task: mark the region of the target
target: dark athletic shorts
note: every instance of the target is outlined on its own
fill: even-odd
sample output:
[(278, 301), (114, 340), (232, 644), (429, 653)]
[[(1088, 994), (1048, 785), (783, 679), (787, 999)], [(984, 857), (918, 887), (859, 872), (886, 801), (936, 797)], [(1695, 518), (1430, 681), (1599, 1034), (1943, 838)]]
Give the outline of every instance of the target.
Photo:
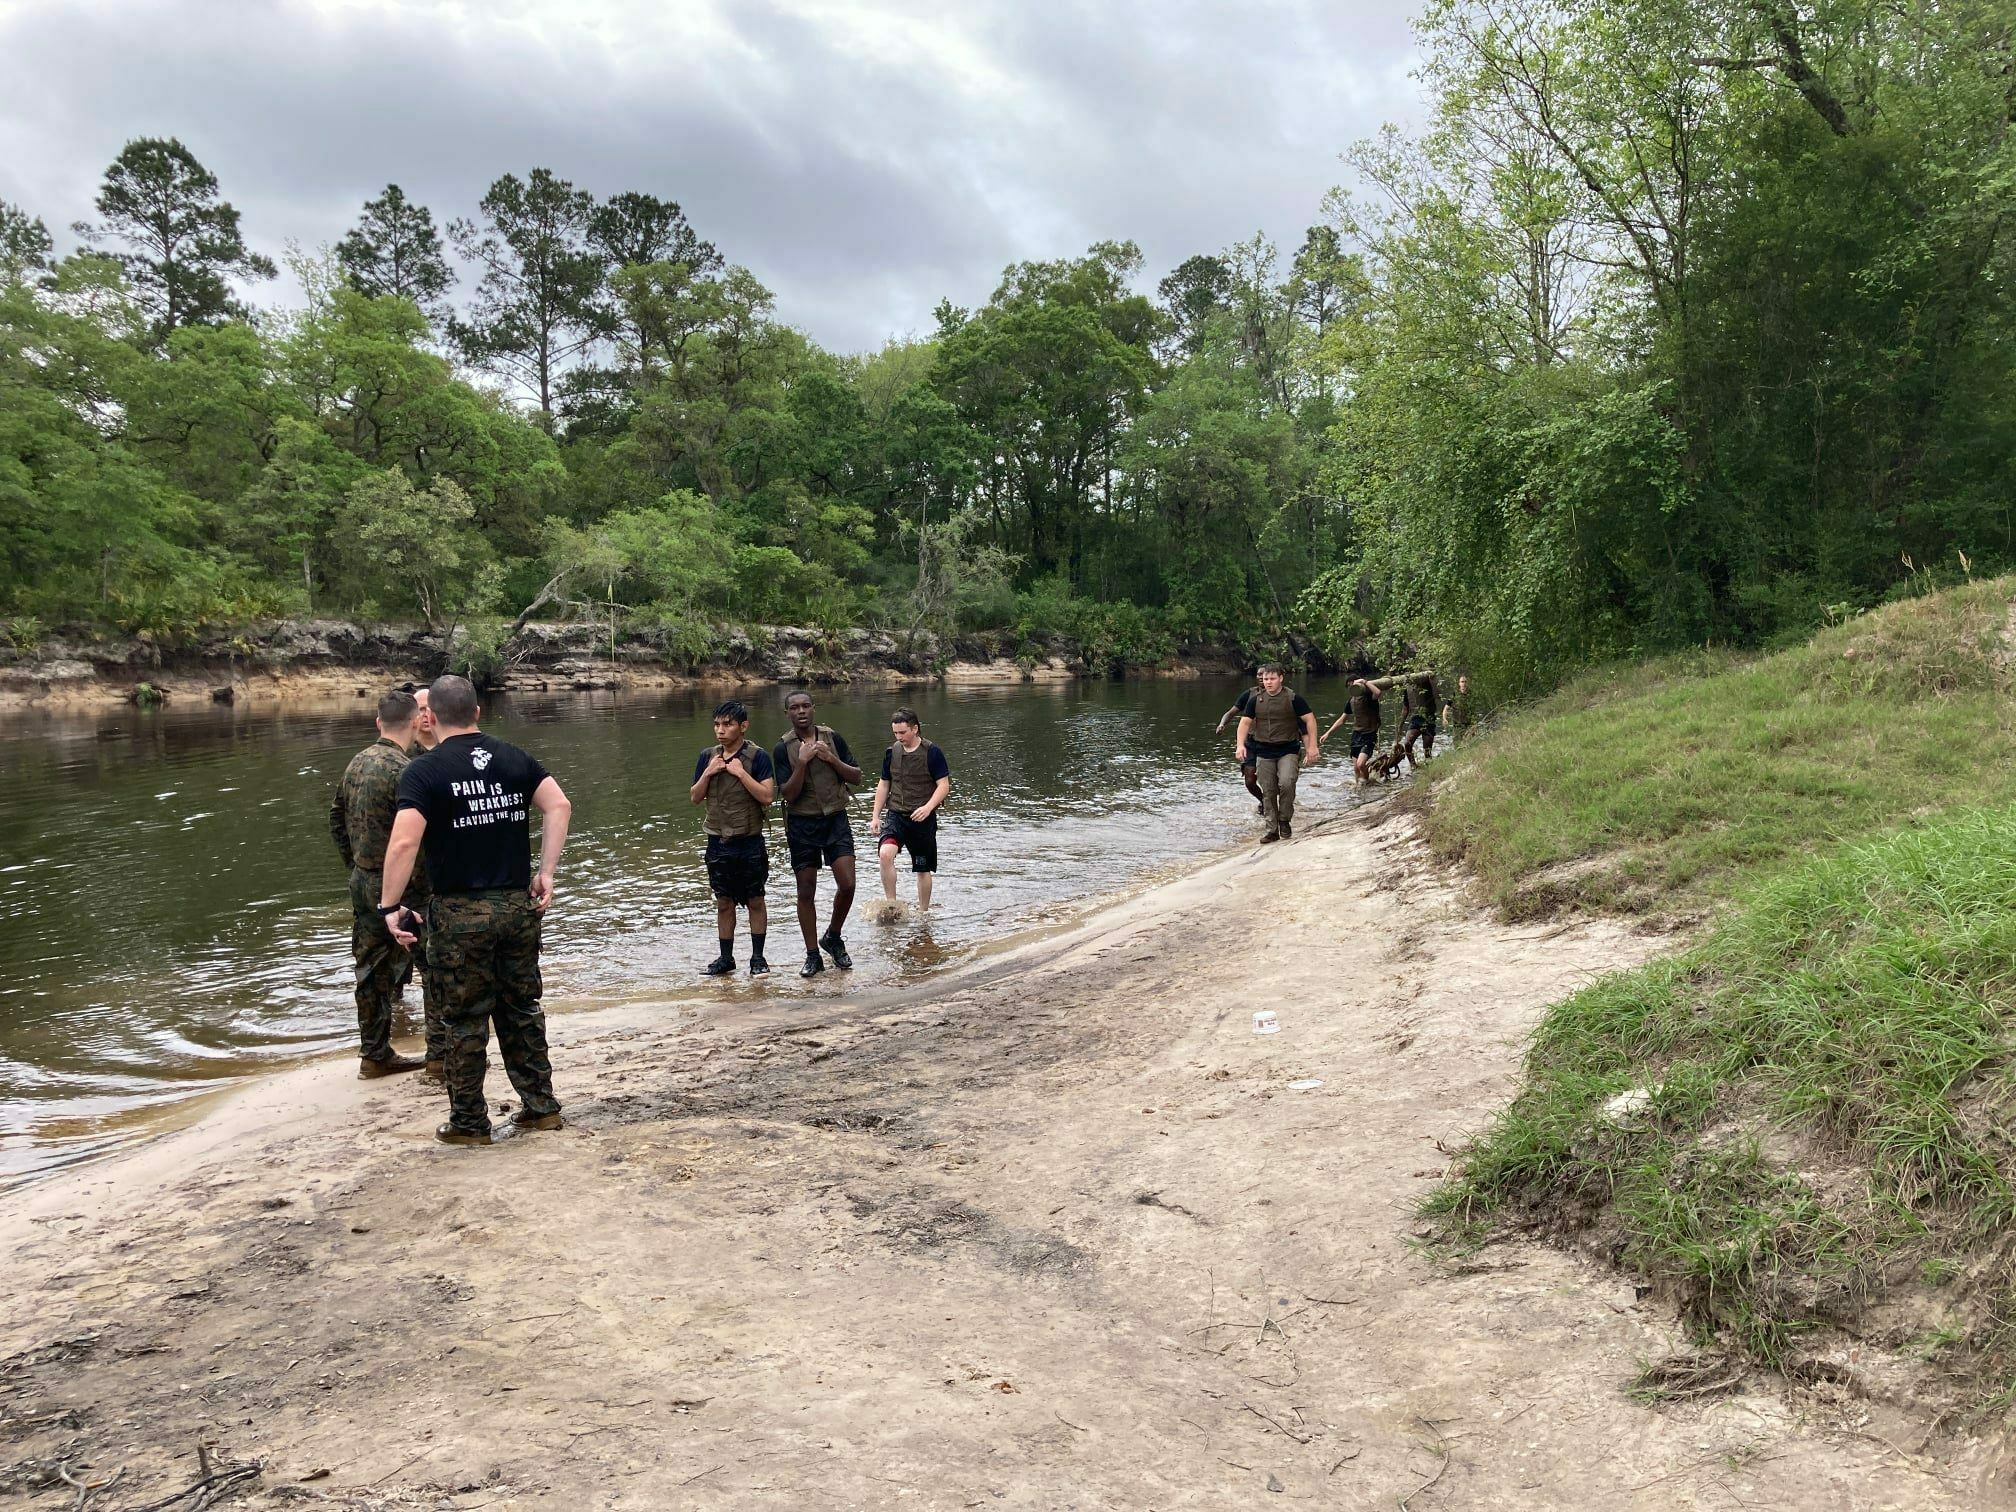
[(787, 816), (785, 828), (793, 872), (829, 866), (842, 857), (856, 856), (855, 839), (847, 813), (841, 810), (831, 815)]
[[(1242, 770), (1254, 767), (1258, 759), (1249, 745), (1247, 756), (1242, 760), (1238, 760), (1238, 764)], [(1235, 749), (1235, 760), (1237, 759)]]
[(920, 823), (903, 814), (884, 812), (879, 845), (897, 844), (909, 852), (914, 873), (933, 873), (937, 870), (938, 854), (937, 818), (935, 813), (928, 819)]
[(769, 870), (766, 836), (759, 835), (734, 837), (707, 836), (706, 865), (711, 890), (716, 897), (739, 903), (758, 901), (763, 898)]
[(1362, 754), (1368, 756), (1376, 754), (1378, 746), (1378, 733), (1353, 729), (1350, 733), (1350, 754), (1353, 759)]
[(1432, 738), (1437, 732), (1437, 726), (1435, 721), (1420, 715), (1410, 716), (1408, 723), (1410, 729), (1423, 733)]

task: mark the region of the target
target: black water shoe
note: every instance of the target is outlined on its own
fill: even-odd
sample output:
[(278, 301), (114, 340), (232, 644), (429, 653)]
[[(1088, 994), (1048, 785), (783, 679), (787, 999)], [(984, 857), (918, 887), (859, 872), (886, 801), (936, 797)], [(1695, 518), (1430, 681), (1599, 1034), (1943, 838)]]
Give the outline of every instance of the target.
[(766, 958), (761, 955), (756, 955), (751, 958), (749, 965), (749, 973), (752, 977), (757, 975), (768, 974), (770, 969)]
[(829, 934), (821, 939), (820, 943), (826, 952), (831, 955), (835, 966), (842, 970), (850, 970), (853, 964), (849, 953), (842, 939), (838, 935)]
[(455, 1145), (487, 1146), (493, 1143), (491, 1134), (487, 1131), (471, 1131), (460, 1129), (450, 1123), (445, 1123), (437, 1128), (435, 1138), (441, 1143)]
[(734, 959), (731, 955), (723, 954), (707, 965), (704, 973), (712, 978), (732, 974), (736, 964)]
[(824, 960), (817, 949), (807, 952), (807, 957), (799, 975), (807, 978), (820, 974), (825, 969)]

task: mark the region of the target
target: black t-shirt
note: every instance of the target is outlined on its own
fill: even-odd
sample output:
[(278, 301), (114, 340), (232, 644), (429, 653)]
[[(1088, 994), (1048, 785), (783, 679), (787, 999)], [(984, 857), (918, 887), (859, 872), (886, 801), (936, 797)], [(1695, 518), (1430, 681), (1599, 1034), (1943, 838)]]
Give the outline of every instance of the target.
[[(772, 766), (776, 779), (780, 800), (785, 785), (790, 781), (794, 768), (792, 754), (800, 743), (799, 737), (794, 733), (788, 735), (775, 746), (772, 755)], [(840, 761), (851, 766), (858, 766), (844, 737), (837, 730), (832, 732), (831, 748)]]
[[(1272, 742), (1254, 740), (1249, 737), (1247, 744), (1249, 755), (1273, 759), (1296, 753), (1302, 749), (1302, 741)], [(1298, 692), (1292, 699), (1292, 711), (1298, 721), (1312, 713), (1311, 707)], [(1239, 705), (1241, 716), (1249, 714), (1254, 690), (1248, 690), (1240, 699)]]
[(479, 732), (451, 737), (407, 765), (397, 787), (397, 809), (417, 809), (427, 822), (422, 851), (431, 888), (439, 895), (528, 888), (532, 874), (529, 818), (532, 795), (549, 774), (535, 757), (512, 745)]

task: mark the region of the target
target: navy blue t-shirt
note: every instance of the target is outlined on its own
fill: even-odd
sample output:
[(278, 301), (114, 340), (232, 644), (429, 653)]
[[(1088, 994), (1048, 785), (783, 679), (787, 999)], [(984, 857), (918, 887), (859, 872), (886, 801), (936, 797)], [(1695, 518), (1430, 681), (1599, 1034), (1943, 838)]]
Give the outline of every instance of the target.
[[(748, 769), (752, 777), (759, 782), (768, 779), (773, 775), (774, 769), (770, 755), (760, 746), (744, 740), (751, 753)], [(698, 783), (714, 756), (717, 747), (711, 744), (699, 754), (691, 782)], [(738, 748), (737, 757), (741, 754)]]

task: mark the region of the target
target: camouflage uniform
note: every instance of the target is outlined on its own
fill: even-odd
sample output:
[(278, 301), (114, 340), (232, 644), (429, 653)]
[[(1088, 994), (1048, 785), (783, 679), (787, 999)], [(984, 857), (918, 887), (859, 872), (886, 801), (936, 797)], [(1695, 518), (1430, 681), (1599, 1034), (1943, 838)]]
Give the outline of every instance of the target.
[(494, 1024), (501, 1058), (527, 1118), (558, 1113), (547, 1043), (539, 958), (542, 918), (528, 893), (520, 889), (437, 896), (431, 906), (426, 950), (429, 977), (443, 981), (447, 1079), (453, 1128), (466, 1133), (489, 1132), (490, 1122), (484, 1094), (489, 1028)]
[[(329, 811), (329, 830), (350, 872), (349, 889), (353, 912), (352, 945), (361, 1058), (379, 1062), (392, 1058), (391, 1031), (394, 1007), (413, 969), (413, 957), (393, 939), (379, 908), (382, 869), (394, 818), (397, 783), (410, 758), (395, 743), (382, 738), (351, 759), (336, 789)], [(428, 1061), (439, 1061), (445, 1056), (445, 1037), (434, 972), (423, 977), (423, 1001)], [(428, 905), (428, 887), (418, 861), (402, 901), (424, 915)]]

